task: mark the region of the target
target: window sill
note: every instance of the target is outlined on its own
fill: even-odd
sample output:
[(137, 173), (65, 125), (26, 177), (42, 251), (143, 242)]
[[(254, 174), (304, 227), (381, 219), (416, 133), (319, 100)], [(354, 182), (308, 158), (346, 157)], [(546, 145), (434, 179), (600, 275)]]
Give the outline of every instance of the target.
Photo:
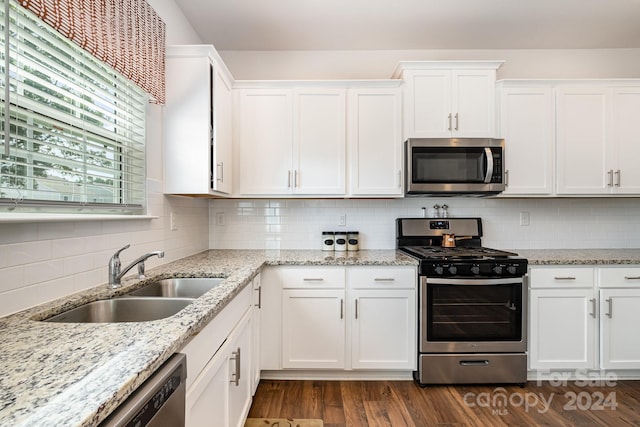
[(149, 215), (125, 215), (93, 214), (59, 214), (37, 213), (0, 213), (0, 223), (27, 223), (50, 222), (66, 222), (89, 221), (131, 220), (148, 220), (157, 219), (159, 216)]

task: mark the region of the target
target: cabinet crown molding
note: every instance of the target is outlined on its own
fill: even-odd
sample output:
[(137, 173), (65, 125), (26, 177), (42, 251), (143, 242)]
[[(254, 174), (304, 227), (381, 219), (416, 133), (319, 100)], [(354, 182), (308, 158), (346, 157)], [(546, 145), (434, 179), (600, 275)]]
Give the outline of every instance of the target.
[(403, 72), (410, 70), (434, 70), (455, 69), (459, 70), (470, 69), (483, 69), (496, 70), (504, 64), (505, 60), (470, 60), (448, 61), (440, 61), (426, 60), (424, 61), (400, 61), (396, 69), (392, 75), (392, 78), (402, 78)]

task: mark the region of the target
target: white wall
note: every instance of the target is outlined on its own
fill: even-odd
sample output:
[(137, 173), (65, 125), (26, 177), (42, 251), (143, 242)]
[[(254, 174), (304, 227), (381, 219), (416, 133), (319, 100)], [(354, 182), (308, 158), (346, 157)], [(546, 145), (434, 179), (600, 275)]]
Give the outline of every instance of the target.
[[(114, 251), (128, 243), (132, 246), (122, 254), (123, 263), (128, 263), (143, 253), (154, 250), (164, 250), (166, 255), (163, 259), (151, 258), (147, 264), (148, 268), (208, 249), (208, 201), (164, 196), (162, 192), (163, 183), (162, 154), (162, 108), (151, 104), (147, 111), (147, 193), (148, 213), (160, 217), (153, 220), (95, 221), (19, 224), (0, 223), (0, 316), (106, 282), (107, 278), (107, 262)], [(200, 40), (172, 0), (148, 0), (167, 24), (167, 44), (190, 43), (199, 43)], [(177, 215), (178, 230), (169, 230), (168, 217), (171, 211)]]
[[(483, 242), (485, 246), (503, 249), (586, 248), (640, 248), (640, 199), (608, 199), (604, 198), (578, 199), (522, 199), (430, 198), (426, 197), (388, 200), (214, 200), (210, 208), (210, 244), (212, 248), (289, 249), (320, 249), (321, 231), (359, 231), (361, 249), (389, 249), (395, 247), (395, 219), (399, 217), (422, 217), (422, 207), (427, 207), (427, 216), (432, 216), (434, 204), (448, 204), (451, 217), (482, 217), (484, 231)], [(530, 226), (519, 226), (520, 212), (529, 212)], [(338, 226), (339, 216), (346, 214), (347, 226)]]
[(640, 78), (640, 49), (548, 50), (413, 50), (391, 51), (271, 51), (262, 52), (250, 51), (220, 51), (221, 56), (236, 79), (383, 79), (390, 78), (400, 61), (417, 60), (502, 60), (506, 61), (498, 71), (498, 79), (532, 78)]

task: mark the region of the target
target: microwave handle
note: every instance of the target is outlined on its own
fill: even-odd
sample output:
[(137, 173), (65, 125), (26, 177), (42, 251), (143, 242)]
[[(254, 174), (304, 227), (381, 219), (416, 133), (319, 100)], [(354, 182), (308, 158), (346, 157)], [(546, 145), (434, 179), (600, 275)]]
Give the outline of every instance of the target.
[(491, 150), (489, 147), (485, 147), (485, 153), (487, 160), (487, 171), (485, 176), (484, 183), (490, 183), (493, 173), (494, 166), (493, 157)]

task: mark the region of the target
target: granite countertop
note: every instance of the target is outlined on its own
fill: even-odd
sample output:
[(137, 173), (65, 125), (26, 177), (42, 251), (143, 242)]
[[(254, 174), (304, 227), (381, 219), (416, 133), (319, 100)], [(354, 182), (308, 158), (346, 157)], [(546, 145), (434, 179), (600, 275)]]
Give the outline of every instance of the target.
[(530, 266), (543, 265), (626, 265), (635, 264), (640, 265), (640, 249), (636, 248), (624, 249), (545, 249), (511, 250), (519, 255), (528, 259)]
[[(179, 351), (193, 335), (201, 329), (244, 288), (264, 265), (418, 265), (414, 259), (394, 250), (367, 250), (343, 254), (315, 251), (210, 250), (149, 270), (145, 280), (126, 278), (118, 291), (109, 290), (106, 284), (13, 314), (0, 319), (0, 341), (2, 345), (0, 372), (0, 426), (96, 426), (138, 387), (174, 353)], [(93, 324), (46, 323), (39, 320), (94, 300), (107, 298), (125, 293), (157, 279), (169, 277), (225, 277), (224, 282), (201, 297), (177, 314), (168, 318), (150, 322)]]

